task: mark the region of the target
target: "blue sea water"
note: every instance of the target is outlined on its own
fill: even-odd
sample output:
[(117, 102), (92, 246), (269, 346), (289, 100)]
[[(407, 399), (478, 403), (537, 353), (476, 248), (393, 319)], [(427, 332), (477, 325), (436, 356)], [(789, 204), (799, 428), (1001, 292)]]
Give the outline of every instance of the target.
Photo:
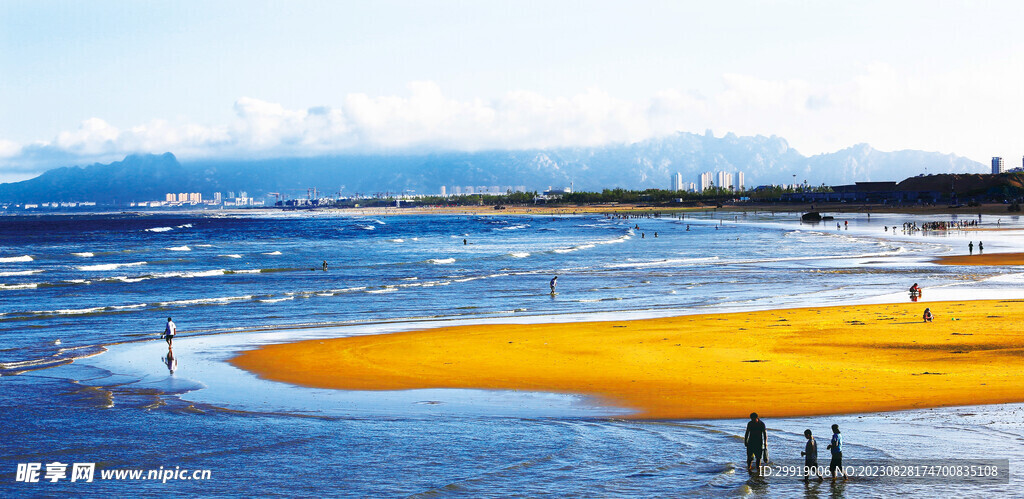
[[(1021, 231), (906, 233), (891, 226), (947, 218), (849, 214), (847, 226), (801, 224), (797, 214), (704, 212), (632, 219), (595, 215), (423, 215), (263, 212), (235, 213), (0, 216), (0, 442), (0, 494), (7, 496), (67, 493), (250, 495), (269, 492), (302, 496), (502, 496), (513, 495), (652, 496), (675, 495), (886, 496), (894, 493), (963, 492), (954, 485), (850, 483), (805, 490), (802, 482), (751, 478), (742, 469), (742, 421), (637, 421), (620, 419), (629, 411), (600, 405), (576, 395), (453, 390), (366, 393), (308, 389), (260, 380), (225, 363), (237, 351), (272, 342), (397, 331), (453, 324), (501, 321), (530, 322), (641, 317), (838, 303), (906, 300), (905, 288), (918, 281), (930, 300), (1023, 295), (1019, 268), (960, 268), (930, 264), (934, 256), (964, 252), (967, 242), (984, 237), (987, 252), (1024, 248)], [(834, 417), (768, 421), (774, 437), (800, 451), (803, 426), (816, 424), (823, 436), (832, 420), (854, 425), (849, 444), (862, 458), (948, 457), (951, 444), (983, 458), (1000, 457), (1022, 463), (1021, 406), (1003, 406)], [(107, 469), (175, 467), (212, 470), (211, 480), (169, 482), (15, 483), (18, 462), (94, 462)], [(167, 362), (165, 344), (157, 339), (169, 315), (179, 326), (174, 365)], [(1003, 217), (998, 228), (1021, 228), (1019, 220)], [(983, 494), (1004, 489), (975, 485), (966, 492)], [(558, 274), (558, 294), (549, 294), (548, 280)]]

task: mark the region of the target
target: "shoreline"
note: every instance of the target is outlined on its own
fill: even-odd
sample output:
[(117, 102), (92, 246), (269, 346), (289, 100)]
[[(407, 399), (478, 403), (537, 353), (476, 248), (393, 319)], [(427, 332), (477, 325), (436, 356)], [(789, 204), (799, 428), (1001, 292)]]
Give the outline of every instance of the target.
[[(1024, 402), (1024, 375), (1016, 372), (1024, 352), (1024, 340), (1016, 332), (1013, 309), (1019, 309), (1024, 300), (987, 300), (983, 301), (854, 305), (595, 322), (454, 326), (406, 332), (269, 345), (240, 353), (227, 362), (265, 379), (309, 387), (373, 391), (442, 388), (517, 390), (580, 394), (637, 412), (632, 419), (729, 419), (755, 411), (775, 417), (881, 412), (930, 407)], [(934, 323), (921, 323), (920, 313), (928, 305), (936, 316)]]

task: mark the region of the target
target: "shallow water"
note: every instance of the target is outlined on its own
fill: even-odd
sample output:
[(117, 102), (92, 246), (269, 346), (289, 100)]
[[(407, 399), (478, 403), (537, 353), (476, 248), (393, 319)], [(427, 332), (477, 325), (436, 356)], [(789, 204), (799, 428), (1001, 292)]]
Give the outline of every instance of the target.
[[(352, 392), (307, 389), (260, 380), (223, 362), (235, 352), (264, 343), (487, 321), (574, 321), (589, 318), (623, 318), (834, 303), (906, 300), (905, 289), (916, 280), (929, 300), (1023, 295), (1019, 268), (963, 268), (931, 265), (932, 256), (963, 252), (967, 242), (983, 235), (987, 252), (1022, 250), (1024, 231), (891, 234), (880, 227), (941, 218), (880, 215), (850, 217), (849, 229), (801, 224), (793, 214), (694, 214), (685, 218), (608, 219), (602, 216), (361, 216), (272, 214), (244, 216), (193, 215), (0, 217), (0, 416), (6, 423), (0, 433), (0, 491), (3, 495), (133, 493), (188, 493), (244, 495), (273, 491), (295, 495), (419, 495), (495, 496), (518, 495), (659, 495), (884, 496), (900, 493), (937, 495), (1007, 493), (1007, 486), (860, 482), (804, 486), (799, 480), (751, 478), (743, 469), (742, 421), (632, 421), (619, 419), (628, 412), (577, 395), (463, 390)], [(1005, 458), (1018, 467), (1023, 460), (1020, 404), (816, 418), (766, 419), (779, 456), (799, 457), (804, 426), (816, 429), (822, 451), (832, 421), (845, 426), (849, 456), (861, 458)], [(174, 467), (211, 469), (212, 480), (163, 483), (12, 483), (17, 462), (100, 462), (106, 469)], [(164, 342), (155, 341), (168, 314), (179, 324), (174, 372), (169, 374)], [(559, 274), (558, 295), (548, 294), (548, 279)], [(999, 227), (1020, 223), (1006, 216)]]

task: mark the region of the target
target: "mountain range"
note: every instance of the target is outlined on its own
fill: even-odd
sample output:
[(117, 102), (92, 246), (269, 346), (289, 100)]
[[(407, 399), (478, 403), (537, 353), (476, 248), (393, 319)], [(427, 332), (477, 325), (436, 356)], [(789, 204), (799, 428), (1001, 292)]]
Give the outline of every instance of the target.
[(763, 184), (799, 183), (835, 185), (864, 181), (899, 180), (925, 173), (985, 173), (987, 165), (959, 156), (912, 150), (882, 152), (862, 143), (833, 153), (805, 157), (778, 136), (737, 136), (731, 133), (715, 138), (710, 132), (703, 134), (682, 133), (629, 144), (535, 150), (344, 155), (314, 157), (243, 160), (198, 159), (181, 162), (171, 153), (156, 155), (131, 155), (116, 163), (56, 168), (30, 180), (0, 185), (0, 202), (95, 201), (101, 203), (162, 200), (168, 192), (199, 192), (208, 197), (212, 192), (247, 191), (252, 198), (276, 191), (292, 197), (305, 197), (306, 188), (315, 187), (325, 193), (342, 195), (410, 192), (435, 195), (444, 186), (480, 186), (524, 185), (529, 191), (573, 185), (578, 190), (669, 188), (671, 175), (679, 171), (686, 183), (694, 182), (702, 171), (745, 172), (747, 188)]

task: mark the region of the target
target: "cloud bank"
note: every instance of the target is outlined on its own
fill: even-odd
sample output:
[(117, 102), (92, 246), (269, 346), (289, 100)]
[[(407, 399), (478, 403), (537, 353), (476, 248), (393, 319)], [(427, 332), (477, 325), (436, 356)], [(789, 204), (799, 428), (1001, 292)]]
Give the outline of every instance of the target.
[[(1002, 142), (1015, 143), (1021, 131), (1016, 119), (1024, 109), (1024, 91), (1003, 83), (1017, 81), (1014, 70), (994, 65), (985, 73), (956, 71), (945, 75), (916, 76), (883, 64), (866, 67), (851, 81), (827, 84), (796, 80), (768, 80), (740, 74), (723, 74), (721, 87), (709, 95), (671, 88), (640, 101), (620, 99), (595, 88), (570, 97), (550, 97), (527, 91), (514, 91), (493, 99), (454, 100), (433, 82), (412, 82), (402, 96), (372, 96), (355, 92), (342, 97), (340, 105), (293, 109), (247, 96), (234, 102), (234, 120), (226, 125), (211, 126), (155, 120), (123, 130), (97, 117), (84, 121), (74, 130), (60, 132), (53, 140), (22, 144), (0, 139), (0, 179), (15, 177), (25, 178), (53, 166), (119, 159), (127, 154), (172, 152), (183, 158), (239, 158), (309, 156), (328, 154), (446, 150), (527, 149), (628, 143), (682, 131), (702, 131), (709, 128), (745, 135), (770, 134), (782, 136), (805, 155), (832, 151), (863, 141), (882, 149), (923, 149), (985, 158), (1003, 152), (993, 147)], [(992, 127), (985, 140), (977, 141), (976, 126)]]

